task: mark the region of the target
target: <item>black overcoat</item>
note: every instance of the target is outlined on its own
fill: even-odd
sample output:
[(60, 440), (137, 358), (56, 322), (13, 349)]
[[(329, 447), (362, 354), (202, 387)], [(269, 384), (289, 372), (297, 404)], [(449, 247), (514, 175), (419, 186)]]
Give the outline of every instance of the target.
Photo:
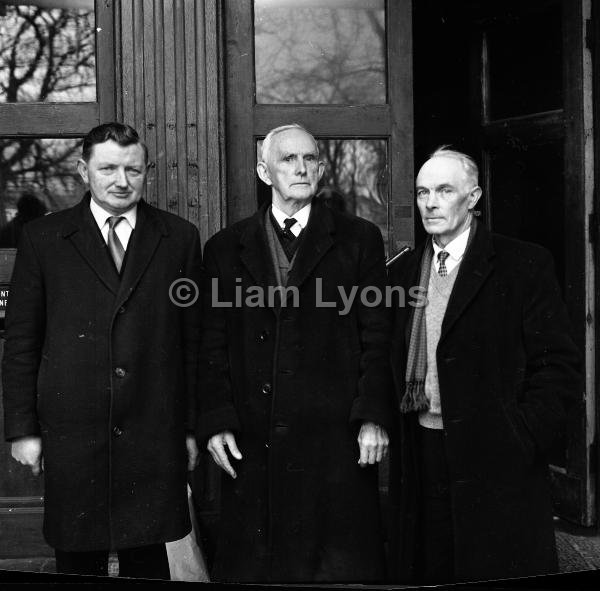
[(6, 343), (3, 362), (3, 380), (6, 438), (41, 434), (45, 468), (45, 504), (44, 533), (49, 545), (68, 552), (133, 547), (179, 539), (190, 530), (186, 490), (186, 429), (195, 429), (194, 412), (199, 334), (199, 303), (186, 308), (174, 306), (169, 297), (169, 286), (174, 280), (186, 277), (198, 282), (201, 270), (199, 235), (194, 225), (142, 202), (138, 204), (137, 222), (128, 247), (121, 280), (117, 274), (101, 234), (89, 208), (89, 195), (76, 206), (26, 224), (17, 254), (6, 318)]
[[(373, 421), (388, 428), (391, 414), (391, 373), (389, 369), (389, 318), (384, 304), (372, 307), (355, 303), (345, 316), (338, 285), (349, 294), (352, 288), (372, 287), (385, 292), (384, 250), (381, 235), (375, 225), (359, 218), (335, 212), (315, 201), (287, 285), (299, 288), (298, 306), (291, 295), (279, 313), (271, 306), (235, 305), (236, 289), (245, 295), (250, 287), (275, 285), (275, 277), (264, 226), (265, 207), (252, 217), (219, 232), (205, 245), (206, 293), (201, 362), (201, 395), (200, 440), (227, 429), (234, 431), (244, 459), (235, 463), (237, 480), (223, 474), (220, 533), (214, 571), (215, 580), (246, 581), (381, 581), (384, 567), (376, 467), (359, 468), (357, 434), (362, 421)], [(218, 307), (217, 303), (232, 302), (232, 307)]]
[[(493, 234), (478, 222), (474, 239), (460, 266), (442, 326), (441, 338), (436, 352), (448, 464), (450, 472), (455, 552), (455, 571), (458, 581), (533, 575), (555, 571), (557, 567), (546, 454), (564, 418), (564, 402), (575, 398), (581, 387), (578, 371), (579, 357), (570, 335), (570, 325), (555, 277), (551, 255), (542, 247)], [(417, 549), (415, 537), (418, 516), (419, 482), (415, 437), (418, 424), (416, 412), (400, 416), (400, 436), (391, 452), (390, 497), (395, 509), (391, 527), (395, 535), (389, 560), (393, 581), (411, 581)], [(396, 310), (391, 362), (399, 401), (404, 389), (410, 305)], [(390, 272), (391, 284), (403, 286), (406, 292), (418, 283), (423, 246), (399, 260)]]

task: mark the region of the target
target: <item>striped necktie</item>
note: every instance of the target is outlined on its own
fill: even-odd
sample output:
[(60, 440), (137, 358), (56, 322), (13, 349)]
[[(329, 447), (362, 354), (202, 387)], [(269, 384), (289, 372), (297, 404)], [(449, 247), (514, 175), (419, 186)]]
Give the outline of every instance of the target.
[(112, 216), (108, 218), (109, 227), (107, 245), (117, 270), (120, 273), (125, 253), (125, 250), (115, 230), (116, 226), (125, 218), (121, 216)]

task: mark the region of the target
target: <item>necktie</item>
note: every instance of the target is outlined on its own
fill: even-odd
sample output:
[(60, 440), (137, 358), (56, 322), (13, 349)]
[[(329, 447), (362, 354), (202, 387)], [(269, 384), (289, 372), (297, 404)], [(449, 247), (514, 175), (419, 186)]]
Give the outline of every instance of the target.
[(296, 237), (291, 230), (291, 227), (295, 225), (298, 221), (294, 218), (288, 218), (284, 220), (284, 224), (283, 235), (290, 240), (294, 240), (297, 238)]
[(115, 230), (116, 227), (120, 221), (124, 219), (122, 216), (112, 216), (108, 218), (109, 228), (107, 245), (118, 272), (120, 273), (124, 257), (125, 250)]
[(441, 276), (447, 276), (448, 272), (446, 266), (445, 267), (445, 262), (449, 255), (450, 254), (446, 251), (443, 250), (438, 253), (439, 266), (438, 270), (438, 274)]

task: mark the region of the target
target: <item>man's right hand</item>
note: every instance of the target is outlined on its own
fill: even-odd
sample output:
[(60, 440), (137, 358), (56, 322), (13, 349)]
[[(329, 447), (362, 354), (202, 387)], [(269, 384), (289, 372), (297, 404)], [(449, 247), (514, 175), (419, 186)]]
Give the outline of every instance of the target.
[(226, 448), (228, 448), (232, 456), (238, 460), (242, 459), (242, 455), (239, 450), (236, 443), (235, 437), (231, 431), (224, 431), (213, 436), (208, 440), (207, 448), (217, 465), (219, 466), (233, 478), (237, 477), (236, 473), (230, 463)]
[(36, 436), (25, 436), (12, 441), (11, 448), (12, 457), (17, 461), (26, 466), (30, 466), (32, 471), (33, 475), (38, 476), (43, 469), (42, 448), (42, 441), (40, 437)]

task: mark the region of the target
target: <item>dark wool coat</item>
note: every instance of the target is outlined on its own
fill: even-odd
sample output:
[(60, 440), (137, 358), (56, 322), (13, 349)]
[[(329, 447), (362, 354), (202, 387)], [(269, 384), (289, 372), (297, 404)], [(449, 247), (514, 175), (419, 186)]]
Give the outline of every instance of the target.
[[(564, 418), (564, 402), (575, 397), (581, 386), (578, 371), (579, 357), (570, 335), (570, 325), (554, 274), (551, 255), (541, 247), (490, 233), (478, 222), (473, 242), (463, 258), (445, 316), (437, 352), (437, 360), (447, 457), (450, 472), (455, 552), (455, 570), (457, 581), (522, 576), (556, 571), (557, 562), (545, 455)], [(390, 528), (396, 534), (390, 557), (391, 576), (395, 582), (411, 581), (417, 549), (415, 536), (419, 503), (419, 468), (417, 464), (415, 436), (418, 425), (416, 412), (400, 416), (400, 438), (391, 450), (390, 498), (396, 512)], [(392, 348), (392, 362), (398, 401), (404, 390), (410, 306), (397, 309)], [(423, 246), (400, 259), (390, 272), (391, 283), (408, 289), (418, 283)]]
[(186, 489), (186, 427), (193, 430), (199, 332), (199, 303), (186, 308), (177, 307), (169, 300), (169, 285), (183, 276), (200, 282), (201, 260), (198, 232), (192, 224), (140, 201), (138, 205), (137, 221), (128, 246), (122, 278), (118, 276), (89, 206), (89, 195), (74, 207), (26, 224), (17, 254), (6, 318), (6, 345), (2, 364), (6, 439), (41, 434), (45, 467), (45, 502), (44, 535), (51, 546), (69, 552), (133, 547), (183, 538), (190, 529)]
[[(359, 468), (357, 436), (362, 421), (373, 421), (389, 429), (391, 410), (391, 373), (389, 369), (389, 321), (386, 307), (355, 304), (348, 315), (339, 314), (343, 307), (337, 285), (346, 288), (372, 286), (384, 292), (386, 279), (382, 238), (378, 228), (363, 219), (334, 212), (314, 201), (310, 217), (287, 284), (299, 288), (299, 306), (294, 306), (292, 296), (278, 314), (272, 307), (235, 306), (236, 287), (246, 294), (247, 287), (275, 285), (274, 269), (266, 238), (264, 206), (257, 214), (216, 234), (205, 247), (206, 294), (201, 361), (201, 440), (227, 429), (234, 431), (243, 459), (234, 463), (238, 479), (222, 475), (221, 525), (213, 576), (217, 580), (244, 581), (380, 581), (384, 576), (383, 552), (376, 467)], [(322, 286), (321, 300), (330, 307), (318, 306), (319, 282)], [(212, 280), (219, 281), (211, 306)], [(215, 306), (217, 302), (233, 302), (233, 308)]]

